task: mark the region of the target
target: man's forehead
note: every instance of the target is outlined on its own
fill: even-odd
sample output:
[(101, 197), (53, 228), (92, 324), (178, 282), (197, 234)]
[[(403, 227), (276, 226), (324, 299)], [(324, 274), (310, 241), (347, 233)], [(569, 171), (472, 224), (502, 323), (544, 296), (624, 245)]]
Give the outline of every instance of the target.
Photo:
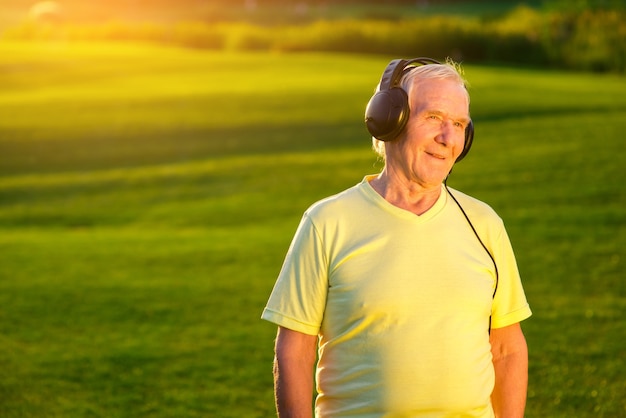
[[(432, 110), (450, 110), (454, 109), (454, 113), (469, 113), (469, 94), (463, 85), (454, 80), (442, 79), (433, 79), (431, 80), (422, 80), (413, 84), (410, 94), (410, 100), (414, 107), (427, 108), (432, 108)], [(445, 109), (441, 109), (437, 106), (445, 107)]]

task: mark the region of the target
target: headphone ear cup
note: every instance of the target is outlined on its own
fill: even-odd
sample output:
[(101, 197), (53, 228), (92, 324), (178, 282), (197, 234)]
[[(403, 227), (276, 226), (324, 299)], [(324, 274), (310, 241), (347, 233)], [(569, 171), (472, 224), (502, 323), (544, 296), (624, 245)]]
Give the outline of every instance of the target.
[(383, 141), (390, 141), (396, 138), (404, 128), (408, 120), (409, 115), (408, 96), (404, 90), (396, 87), (386, 90), (378, 91), (370, 100), (366, 108), (365, 115), (365, 121), (367, 129), (372, 136)]
[(474, 126), (472, 121), (470, 120), (469, 124), (468, 125), (465, 130), (465, 137), (464, 148), (462, 152), (456, 160), (455, 163), (461, 161), (468, 153), (472, 145), (474, 136)]

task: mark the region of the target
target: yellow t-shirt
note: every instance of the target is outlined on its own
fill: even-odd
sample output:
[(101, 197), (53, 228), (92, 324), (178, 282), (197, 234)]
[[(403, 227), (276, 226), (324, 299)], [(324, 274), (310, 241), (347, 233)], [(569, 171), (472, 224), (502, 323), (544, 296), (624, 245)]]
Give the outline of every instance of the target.
[(361, 183), (339, 194), (316, 203), (304, 214), (262, 318), (287, 328), (319, 337), (319, 358), (316, 371), (317, 391), (316, 412), (319, 417), (494, 417), (489, 399), (495, 382), (488, 333), (490, 314), (492, 328), (504, 327), (526, 319), (531, 313), (523, 291), (513, 252), (502, 221), (489, 206), (457, 191), (452, 191), (497, 263), (498, 277), (495, 299), (496, 274), (493, 262), (474, 234), (459, 208), (443, 188), (439, 199), (429, 211), (419, 216), (392, 205), (372, 189), (367, 176)]

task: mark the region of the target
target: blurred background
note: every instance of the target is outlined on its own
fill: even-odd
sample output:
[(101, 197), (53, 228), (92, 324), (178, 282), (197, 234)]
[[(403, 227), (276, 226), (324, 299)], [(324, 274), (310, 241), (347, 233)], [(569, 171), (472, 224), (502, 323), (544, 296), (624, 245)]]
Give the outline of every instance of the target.
[(513, 1), (429, 1), (425, 0), (376, 2), (341, 0), (310, 1), (268, 0), (220, 1), (212, 0), (127, 0), (95, 1), (66, 0), (58, 1), (4, 0), (0, 20), (3, 39), (47, 39), (147, 41), (218, 50), (331, 51), (410, 55), (417, 49), (428, 55), (446, 54), (465, 62), (496, 62), (599, 71), (624, 72), (625, 64), (623, 15), (625, 6), (622, 0), (531, 0), (523, 2)]

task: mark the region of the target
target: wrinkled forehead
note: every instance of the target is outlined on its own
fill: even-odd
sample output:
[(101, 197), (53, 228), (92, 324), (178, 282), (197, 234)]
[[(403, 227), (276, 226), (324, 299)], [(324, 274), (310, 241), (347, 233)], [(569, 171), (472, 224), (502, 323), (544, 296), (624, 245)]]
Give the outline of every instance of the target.
[(413, 111), (421, 112), (425, 111), (430, 112), (438, 112), (442, 114), (446, 114), (456, 119), (465, 121), (470, 119), (469, 106), (469, 96), (465, 86), (454, 79), (440, 78), (435, 79), (418, 79), (413, 81), (409, 90), (409, 108)]

